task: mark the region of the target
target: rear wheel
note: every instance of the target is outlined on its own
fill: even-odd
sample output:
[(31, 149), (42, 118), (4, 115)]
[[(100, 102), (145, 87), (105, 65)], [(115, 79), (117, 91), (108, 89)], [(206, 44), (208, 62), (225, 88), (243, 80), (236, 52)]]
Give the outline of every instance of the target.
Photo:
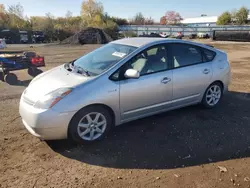
[(92, 106), (85, 108), (80, 111), (75, 115), (70, 123), (69, 128), (69, 136), (75, 141), (82, 144), (94, 142), (102, 139), (107, 135), (110, 130), (112, 126), (112, 117), (108, 110), (105, 108), (101, 106)]
[(212, 108), (216, 106), (217, 106), (220, 101), (222, 97), (223, 93), (222, 85), (220, 83), (216, 82), (212, 84), (207, 88), (207, 89), (205, 93), (203, 98), (202, 103), (206, 108)]
[(18, 80), (17, 76), (16, 75), (12, 73), (9, 73), (4, 76), (4, 81), (9, 84), (12, 85), (13, 85), (17, 84)]

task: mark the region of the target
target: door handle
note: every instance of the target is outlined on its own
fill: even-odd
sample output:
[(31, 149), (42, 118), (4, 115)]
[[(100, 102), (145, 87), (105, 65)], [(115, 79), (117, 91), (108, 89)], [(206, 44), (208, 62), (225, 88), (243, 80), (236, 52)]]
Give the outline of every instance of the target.
[(203, 72), (205, 74), (209, 74), (210, 72), (210, 70), (208, 69), (204, 69)]
[(162, 79), (161, 82), (162, 83), (166, 84), (171, 81), (171, 79), (167, 77), (166, 77)]

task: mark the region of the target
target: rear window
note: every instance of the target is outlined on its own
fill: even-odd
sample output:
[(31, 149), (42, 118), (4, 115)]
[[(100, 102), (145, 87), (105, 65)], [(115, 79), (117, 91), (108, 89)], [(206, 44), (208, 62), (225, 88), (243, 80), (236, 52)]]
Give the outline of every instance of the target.
[(214, 58), (216, 54), (216, 53), (212, 51), (207, 49), (203, 49), (204, 54), (205, 58), (205, 61), (212, 61)]

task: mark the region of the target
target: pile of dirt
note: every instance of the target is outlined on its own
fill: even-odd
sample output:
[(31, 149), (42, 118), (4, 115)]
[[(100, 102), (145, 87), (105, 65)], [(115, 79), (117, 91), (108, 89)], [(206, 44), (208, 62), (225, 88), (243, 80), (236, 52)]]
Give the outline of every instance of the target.
[(97, 44), (104, 44), (109, 42), (112, 41), (112, 38), (106, 33), (101, 29), (89, 27), (89, 28), (84, 29), (78, 33), (74, 34), (74, 35), (62, 41), (61, 44)]

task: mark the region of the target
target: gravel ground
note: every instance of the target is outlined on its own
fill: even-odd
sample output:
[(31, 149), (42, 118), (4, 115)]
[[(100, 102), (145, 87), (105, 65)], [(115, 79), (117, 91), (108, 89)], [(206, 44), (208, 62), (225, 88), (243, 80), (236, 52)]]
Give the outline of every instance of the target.
[[(0, 81), (0, 120), (0, 187), (114, 187), (148, 187), (219, 188), (226, 188), (235, 187), (250, 188), (250, 81), (250, 44), (224, 43), (213, 43), (218, 48), (227, 51), (232, 69), (232, 82), (229, 93), (225, 95), (220, 106), (211, 110), (206, 110), (198, 106), (189, 107), (146, 118), (115, 128), (108, 138), (98, 143), (85, 146), (79, 146), (66, 141), (57, 141), (43, 142), (29, 134), (22, 125), (18, 110), (18, 106), (20, 95), (31, 79), (24, 70), (16, 72), (20, 81), (16, 86), (10, 86)], [(75, 58), (98, 47), (97, 45), (75, 46), (59, 46), (55, 45), (47, 46), (40, 45), (32, 48), (45, 56), (47, 65), (46, 70)], [(27, 45), (22, 46), (10, 46), (9, 49), (17, 49), (30, 50)]]

